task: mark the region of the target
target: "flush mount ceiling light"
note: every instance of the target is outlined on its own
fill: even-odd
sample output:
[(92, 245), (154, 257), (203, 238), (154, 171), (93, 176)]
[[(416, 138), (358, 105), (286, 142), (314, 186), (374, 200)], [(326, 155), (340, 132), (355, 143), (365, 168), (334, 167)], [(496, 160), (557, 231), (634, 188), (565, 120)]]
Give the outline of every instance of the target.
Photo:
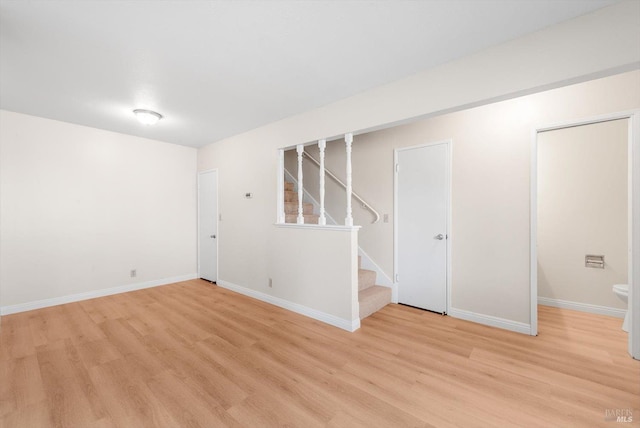
[(163, 116), (156, 112), (150, 110), (142, 109), (132, 110), (139, 122), (145, 125), (152, 125), (158, 122)]

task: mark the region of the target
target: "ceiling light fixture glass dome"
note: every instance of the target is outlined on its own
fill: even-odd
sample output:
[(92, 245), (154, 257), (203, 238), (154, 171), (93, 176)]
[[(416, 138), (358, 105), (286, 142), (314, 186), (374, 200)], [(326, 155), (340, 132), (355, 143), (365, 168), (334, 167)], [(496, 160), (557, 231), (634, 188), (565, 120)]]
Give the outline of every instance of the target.
[(159, 113), (150, 110), (142, 109), (132, 110), (139, 122), (145, 125), (152, 125), (158, 122), (158, 121), (164, 117)]

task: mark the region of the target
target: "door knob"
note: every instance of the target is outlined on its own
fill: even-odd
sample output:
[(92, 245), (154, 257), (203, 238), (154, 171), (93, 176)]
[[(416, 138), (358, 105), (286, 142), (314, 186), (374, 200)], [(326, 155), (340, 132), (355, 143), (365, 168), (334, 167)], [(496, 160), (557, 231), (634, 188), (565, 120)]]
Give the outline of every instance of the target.
[(210, 239), (211, 238), (215, 239), (216, 237), (215, 233), (214, 235), (210, 235)]
[(434, 239), (438, 240), (442, 240), (444, 239), (444, 235), (443, 234), (439, 234), (435, 236), (434, 235)]

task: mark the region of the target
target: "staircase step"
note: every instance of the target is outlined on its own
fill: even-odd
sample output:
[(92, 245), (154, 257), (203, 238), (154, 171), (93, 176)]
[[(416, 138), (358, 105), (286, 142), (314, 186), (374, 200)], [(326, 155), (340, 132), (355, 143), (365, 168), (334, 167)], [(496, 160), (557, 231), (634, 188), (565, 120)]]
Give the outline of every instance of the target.
[(285, 182), (284, 185), (284, 190), (287, 191), (293, 191), (294, 189), (294, 183), (292, 182)]
[(284, 201), (287, 202), (298, 202), (298, 193), (293, 191), (285, 190), (284, 195)]
[[(284, 206), (285, 210), (285, 214), (293, 214), (297, 215), (298, 211), (298, 202), (285, 202)], [(303, 214), (313, 214), (313, 204), (311, 203), (303, 203)]]
[[(318, 222), (319, 216), (317, 215), (310, 214), (308, 215), (304, 215), (304, 220), (305, 224), (318, 224)], [(297, 214), (286, 214), (285, 217), (285, 223), (297, 223)]]
[(358, 289), (363, 290), (368, 288), (374, 286), (376, 281), (377, 275), (375, 271), (368, 270), (364, 269), (358, 269)]
[(358, 295), (359, 305), (359, 314), (361, 320), (378, 311), (391, 302), (391, 297), (392, 293), (391, 288), (375, 285), (359, 291)]

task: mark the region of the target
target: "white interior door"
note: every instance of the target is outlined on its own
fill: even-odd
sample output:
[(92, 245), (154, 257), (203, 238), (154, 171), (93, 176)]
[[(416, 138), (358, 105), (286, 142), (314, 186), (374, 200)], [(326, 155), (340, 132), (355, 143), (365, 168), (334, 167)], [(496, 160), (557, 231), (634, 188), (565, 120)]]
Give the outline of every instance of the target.
[(398, 302), (440, 313), (445, 313), (447, 309), (447, 259), (449, 192), (449, 142), (444, 142), (425, 146), (397, 150), (396, 183), (396, 268), (398, 287)]
[(217, 281), (217, 260), (218, 218), (217, 193), (217, 171), (209, 171), (198, 174), (198, 241), (199, 245), (198, 252), (198, 269), (200, 278), (215, 282)]

